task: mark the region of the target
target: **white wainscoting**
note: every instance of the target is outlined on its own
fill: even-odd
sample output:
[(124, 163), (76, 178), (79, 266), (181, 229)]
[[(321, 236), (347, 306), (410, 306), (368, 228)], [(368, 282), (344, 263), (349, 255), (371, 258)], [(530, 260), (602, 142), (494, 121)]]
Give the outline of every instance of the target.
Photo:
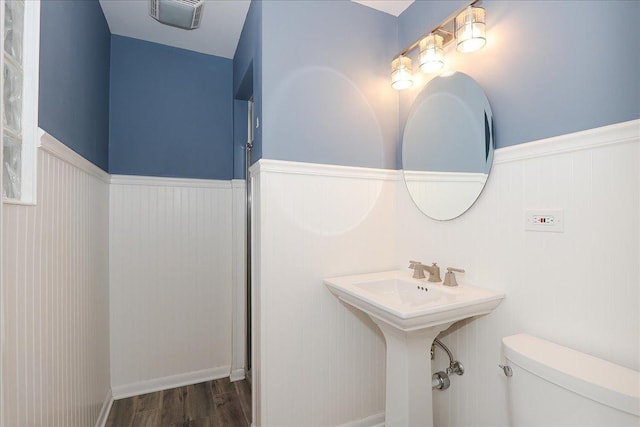
[(102, 408), (110, 405), (109, 351), (108, 246), (109, 179), (108, 175), (49, 135), (43, 133), (38, 156), (38, 181), (37, 206), (5, 204), (3, 223), (3, 293), (4, 329), (2, 378), (4, 382), (2, 424), (8, 426), (47, 425), (95, 425), (99, 420)]
[(379, 413), (384, 410), (385, 368), (385, 348), (383, 335), (369, 318), (342, 303), (330, 293), (323, 283), (324, 277), (367, 271), (383, 270), (395, 267), (395, 190), (398, 172), (264, 160), (260, 160), (252, 169), (254, 238), (253, 291), (253, 360), (254, 424), (260, 426), (322, 426), (379, 424)]
[[(464, 375), (453, 378), (450, 390), (434, 393), (435, 426), (508, 426), (505, 377), (499, 369), (501, 337), (519, 332), (530, 333), (634, 369), (640, 369), (640, 265), (640, 154), (639, 149), (640, 121), (635, 121), (497, 150), (492, 173), (478, 202), (463, 217), (447, 222), (431, 220), (417, 210), (397, 172), (262, 160), (251, 169), (254, 191), (254, 299), (253, 338), (254, 421), (257, 426), (376, 425), (384, 408), (385, 341), (373, 323), (332, 296), (322, 283), (324, 277), (406, 267), (409, 259), (466, 269), (458, 281), (506, 291), (507, 296), (495, 313), (455, 325), (442, 336), (466, 369)], [(564, 209), (565, 233), (525, 232), (523, 210), (528, 209)], [(437, 351), (433, 370), (445, 369), (445, 355)]]
[[(397, 263), (402, 264), (411, 259), (439, 263), (441, 267), (463, 267), (467, 273), (458, 275), (458, 281), (506, 291), (506, 298), (493, 314), (456, 325), (443, 334), (443, 340), (465, 366), (465, 375), (452, 378), (450, 390), (434, 393), (435, 426), (508, 426), (506, 378), (498, 367), (501, 337), (521, 332), (532, 334), (636, 370), (640, 370), (640, 254), (639, 250), (640, 194), (640, 120), (496, 150), (493, 168), (485, 189), (477, 203), (459, 219), (447, 222), (432, 221), (417, 210), (402, 185), (398, 190)], [(564, 209), (564, 233), (525, 232), (524, 211), (530, 209)], [(433, 371), (446, 368), (446, 355), (438, 351)]]
[(246, 180), (232, 180), (232, 193), (233, 243), (233, 286), (232, 290), (233, 302), (232, 336), (233, 342), (233, 357), (230, 377), (231, 381), (241, 380), (245, 378), (246, 340), (246, 229), (247, 222), (246, 215)]
[(206, 380), (229, 376), (232, 362), (232, 311), (233, 251), (232, 187), (230, 181), (220, 181), (124, 176), (112, 176), (110, 191), (110, 280), (111, 376), (114, 397), (119, 398)]
[[(449, 222), (434, 221), (421, 214), (412, 203), (397, 172), (261, 160), (252, 170), (254, 193), (254, 344), (253, 365), (255, 425), (376, 425), (384, 408), (385, 341), (375, 325), (365, 316), (336, 300), (321, 282), (323, 277), (405, 267), (409, 258), (467, 269), (457, 280), (506, 291), (507, 297), (495, 313), (455, 325), (442, 337), (466, 368), (465, 376), (453, 378), (451, 389), (434, 395), (436, 426), (508, 425), (505, 378), (499, 369), (501, 337), (519, 332), (530, 333), (636, 370), (640, 369), (640, 225), (640, 121), (636, 121), (497, 150), (495, 163), (484, 194), (464, 216)], [(3, 222), (4, 396), (4, 425), (93, 425), (109, 402), (109, 353), (115, 398), (229, 374), (234, 363), (232, 329), (234, 267), (231, 256), (240, 248), (233, 241), (234, 199), (230, 182), (114, 176), (110, 191), (107, 175), (45, 134), (39, 157), (38, 206), (5, 205)], [(561, 233), (524, 232), (524, 209), (564, 209), (565, 231)], [(443, 368), (446, 359), (439, 352), (433, 370)]]
[(251, 356), (252, 413), (252, 427), (261, 427), (263, 401), (262, 397), (264, 392), (262, 377), (262, 362), (263, 354), (261, 350), (261, 345), (265, 332), (262, 310), (262, 286), (260, 272), (262, 268), (260, 251), (262, 246), (261, 233), (261, 182), (260, 175), (256, 169), (261, 165), (257, 162), (249, 172), (249, 179), (247, 185), (250, 185), (251, 195), (251, 238), (249, 243), (251, 255), (250, 275), (251, 279)]

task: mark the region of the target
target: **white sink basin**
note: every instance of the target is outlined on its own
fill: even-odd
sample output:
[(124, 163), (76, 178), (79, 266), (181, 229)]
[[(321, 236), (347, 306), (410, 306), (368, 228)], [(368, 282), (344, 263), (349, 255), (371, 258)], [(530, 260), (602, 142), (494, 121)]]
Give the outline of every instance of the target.
[(329, 290), (341, 300), (368, 314), (383, 332), (387, 346), (386, 399), (385, 427), (400, 427), (413, 426), (428, 427), (433, 425), (431, 377), (431, 363), (428, 350), (436, 336), (457, 321), (470, 317), (489, 313), (498, 306), (505, 295), (501, 292), (470, 286), (446, 287), (439, 283), (413, 279), (409, 271), (390, 271), (386, 272), (329, 278), (324, 281)]
[(441, 282), (435, 283), (411, 278), (411, 273), (404, 271), (390, 271), (378, 273), (327, 278), (324, 282), (338, 298), (374, 317), (404, 331), (416, 330), (456, 321), (491, 312), (504, 297), (504, 293), (487, 289), (463, 285), (456, 287), (444, 287)]

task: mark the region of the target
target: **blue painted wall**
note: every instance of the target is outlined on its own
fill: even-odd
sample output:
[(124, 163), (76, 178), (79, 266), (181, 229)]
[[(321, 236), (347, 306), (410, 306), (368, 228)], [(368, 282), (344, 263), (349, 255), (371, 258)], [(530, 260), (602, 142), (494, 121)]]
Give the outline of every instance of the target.
[(262, 4), (263, 21), (262, 26), (262, 157), (272, 159), (369, 167), (399, 168), (396, 156), (398, 149), (398, 96), (389, 84), (390, 61), (397, 49), (397, 18), (353, 2), (343, 1), (269, 1)]
[(234, 140), (233, 159), (233, 179), (245, 179), (245, 165), (246, 143), (248, 139), (248, 126), (247, 122), (248, 110), (248, 101), (242, 100), (234, 99), (234, 132), (233, 136)]
[(39, 102), (39, 126), (78, 153), (104, 170), (108, 170), (109, 118), (109, 92), (110, 32), (101, 8), (97, 0), (85, 1), (41, 1), (40, 63)]
[(231, 179), (233, 175), (233, 102), (232, 89), (233, 65), (231, 60), (125, 37), (113, 35), (111, 45), (111, 88), (109, 172), (117, 174), (212, 179)]
[[(640, 39), (637, 32), (637, 24), (640, 19), (640, 1), (508, 1), (484, 0), (482, 5), (487, 10), (487, 47), (477, 52), (465, 55), (458, 54), (452, 46), (444, 50), (449, 55), (452, 69), (468, 74), (478, 81), (486, 93), (494, 113), (496, 144), (498, 148), (640, 118)], [(399, 50), (408, 45), (448, 16), (466, 2), (457, 1), (417, 1), (399, 17)], [(400, 94), (400, 136), (413, 100), (425, 83)]]
[[(254, 116), (261, 118), (262, 112), (262, 1), (253, 1), (250, 6), (236, 50), (233, 62), (233, 93), (236, 100), (246, 101), (253, 96), (254, 104)], [(247, 141), (247, 102), (234, 102), (234, 129), (239, 131), (234, 133), (234, 178), (245, 179), (245, 145)], [(254, 128), (254, 147), (252, 155), (252, 163), (262, 158), (262, 127)]]
[[(264, 158), (375, 167), (400, 168), (400, 140), (410, 105), (426, 81), (399, 95), (389, 87), (389, 64), (394, 55), (465, 2), (461, 1), (417, 1), (398, 18), (346, 1), (252, 2), (233, 61), (117, 36), (111, 37), (98, 1), (42, 1), (39, 126), (100, 167), (113, 173), (225, 179), (243, 176), (244, 162), (242, 146), (246, 141), (245, 104), (232, 101), (254, 95), (256, 114), (262, 121), (256, 132), (254, 159)], [(640, 17), (640, 1), (546, 2), (484, 0), (488, 18), (488, 45), (481, 51), (466, 56), (447, 48), (451, 68), (475, 77), (488, 95), (495, 117), (497, 148), (638, 118), (640, 114), (640, 42), (634, 29)]]

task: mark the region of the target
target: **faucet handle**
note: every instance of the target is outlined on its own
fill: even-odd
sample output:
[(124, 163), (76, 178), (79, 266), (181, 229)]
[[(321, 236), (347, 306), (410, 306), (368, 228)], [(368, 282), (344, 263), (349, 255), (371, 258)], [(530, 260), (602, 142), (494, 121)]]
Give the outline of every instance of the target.
[(448, 267), (447, 269), (447, 273), (445, 275), (445, 279), (443, 283), (444, 286), (452, 286), (450, 287), (458, 286), (457, 280), (456, 279), (455, 272), (464, 273), (465, 271), (466, 270), (462, 269)]
[(412, 260), (408, 262), (410, 263), (408, 267), (408, 268), (413, 269), (417, 269), (415, 268), (419, 266), (423, 266), (424, 265), (420, 262), (418, 261), (414, 261)]
[(410, 261), (410, 264), (408, 268), (410, 268), (414, 270), (412, 277), (416, 279), (420, 279), (425, 278), (424, 271), (426, 267), (421, 262), (415, 261)]

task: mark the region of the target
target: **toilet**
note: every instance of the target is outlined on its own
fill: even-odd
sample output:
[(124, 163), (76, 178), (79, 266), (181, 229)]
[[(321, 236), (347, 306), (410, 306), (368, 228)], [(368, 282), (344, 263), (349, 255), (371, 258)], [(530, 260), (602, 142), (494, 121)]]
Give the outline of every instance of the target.
[(515, 427), (534, 426), (538, 427), (563, 426), (596, 426), (601, 427), (640, 426), (640, 372), (635, 371), (583, 353), (525, 334), (520, 334), (502, 338), (502, 349), (507, 377), (510, 424)]

